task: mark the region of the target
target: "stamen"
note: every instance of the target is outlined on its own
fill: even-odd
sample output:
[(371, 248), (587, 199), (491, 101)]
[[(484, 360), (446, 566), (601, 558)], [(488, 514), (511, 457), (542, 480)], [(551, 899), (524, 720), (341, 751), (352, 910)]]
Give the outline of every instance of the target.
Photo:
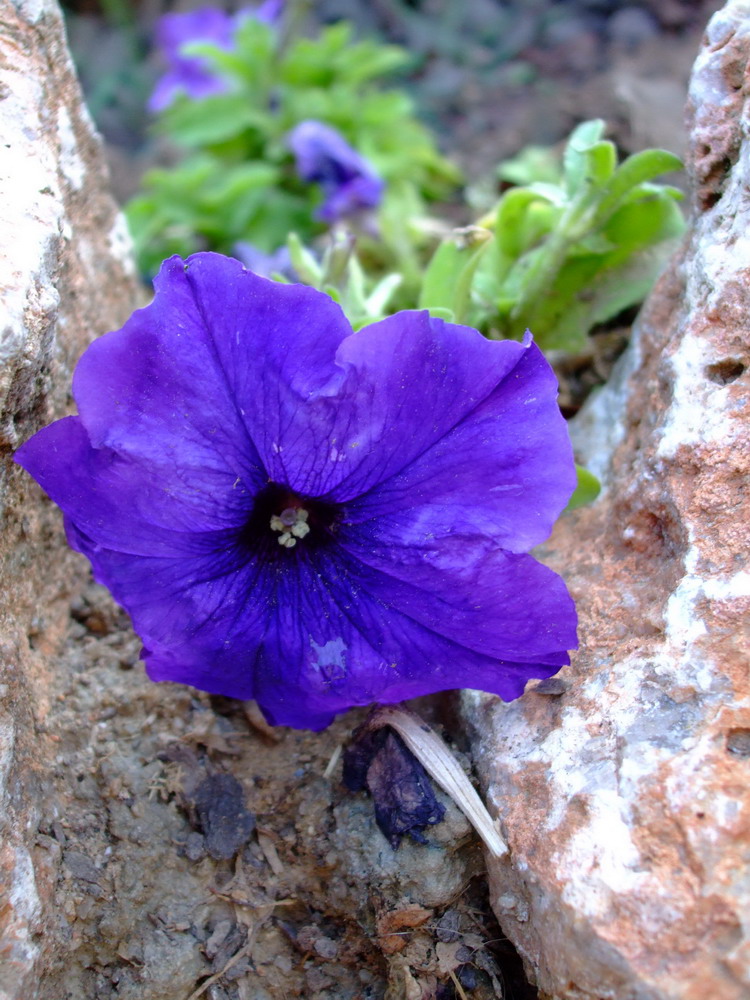
[(308, 522), (309, 512), (303, 508), (286, 507), (279, 515), (273, 515), (270, 520), (270, 526), (271, 530), (280, 532), (278, 541), (281, 546), (288, 548), (293, 548), (298, 540), (303, 538), (311, 531)]

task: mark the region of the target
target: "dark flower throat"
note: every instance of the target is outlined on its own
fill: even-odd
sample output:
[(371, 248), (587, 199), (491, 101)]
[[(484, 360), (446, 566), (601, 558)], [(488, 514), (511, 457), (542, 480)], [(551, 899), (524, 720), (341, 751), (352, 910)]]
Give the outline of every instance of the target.
[[(341, 517), (341, 507), (337, 504), (298, 495), (285, 485), (269, 482), (255, 497), (252, 511), (240, 534), (240, 544), (251, 554), (277, 558), (293, 558), (295, 553), (316, 551), (331, 544)], [(289, 545), (290, 533), (285, 533), (281, 527), (273, 528), (272, 524), (294, 522), (294, 517), (289, 512), (298, 512), (309, 530), (296, 536), (292, 534), (293, 544)], [(280, 543), (280, 539), (286, 540), (287, 544)]]

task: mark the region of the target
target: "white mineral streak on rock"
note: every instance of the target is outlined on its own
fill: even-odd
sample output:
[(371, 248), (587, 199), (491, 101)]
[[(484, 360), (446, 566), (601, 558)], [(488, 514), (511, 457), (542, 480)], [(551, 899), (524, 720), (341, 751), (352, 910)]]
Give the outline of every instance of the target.
[(13, 0), (14, 3), (21, 17), (31, 25), (35, 24), (41, 19), (44, 14), (49, 14), (56, 10), (56, 5), (48, 0)]
[(8, 803), (8, 791), (7, 784), (13, 757), (15, 741), (15, 729), (11, 721), (6, 718), (0, 721), (0, 809), (3, 815), (7, 815)]
[[(46, 783), (56, 749), (43, 735), (55, 706), (49, 705), (49, 669), (55, 669), (59, 625), (67, 611), (67, 596), (83, 577), (83, 565), (67, 552), (58, 516), (12, 459), (12, 449), (52, 417), (62, 415), (69, 404), (70, 368), (92, 337), (121, 324), (137, 302), (121, 221), (110, 196), (99, 143), (91, 128), (67, 50), (59, 6), (51, 0), (18, 0), (3, 6), (0, 28), (0, 128), (3, 145), (0, 160), (0, 441), (0, 681), (4, 714), (0, 718), (0, 1000), (36, 1000), (41, 968), (50, 966), (50, 956), (66, 948), (51, 900), (58, 874), (40, 859), (36, 842), (41, 816), (56, 814)], [(33, 622), (38, 642), (49, 652), (47, 660), (31, 651), (28, 636)]]
[(690, 84), (690, 169), (694, 215), (687, 241), (643, 310), (633, 342), (612, 382), (577, 420), (572, 433), (579, 458), (603, 478), (607, 489), (594, 505), (564, 518), (542, 555), (568, 579), (579, 606), (581, 648), (563, 675), (568, 687), (559, 698), (530, 691), (521, 700), (505, 707), (486, 695), (466, 694), (465, 713), (476, 734), (479, 773), (510, 850), (509, 859), (489, 862), (493, 901), (504, 931), (516, 943), (544, 993), (561, 1000), (742, 1000), (750, 996), (750, 437), (750, 146), (749, 129), (750, 3), (732, 0), (712, 20)]
[[(706, 380), (705, 369), (707, 364), (706, 343), (703, 336), (688, 330), (677, 350), (670, 360), (674, 398), (668, 417), (662, 430), (657, 453), (659, 457), (673, 458), (680, 447), (703, 444), (721, 444), (732, 439), (732, 435), (736, 433), (727, 394), (723, 387)], [(750, 265), (750, 254), (746, 254), (742, 260), (743, 269)]]
[(136, 270), (133, 241), (123, 214), (117, 213), (113, 224), (108, 234), (108, 246), (113, 259), (119, 262), (129, 277), (136, 278)]
[[(24, 940), (29, 940), (29, 927), (41, 914), (41, 903), (38, 895), (34, 873), (34, 869), (30, 854), (25, 848), (20, 846), (15, 849), (15, 862), (8, 900), (16, 913), (23, 921), (22, 935)], [(28, 951), (35, 957), (39, 949), (29, 941), (28, 946)]]
[(623, 439), (625, 431), (625, 394), (623, 390), (629, 378), (637, 369), (640, 363), (638, 341), (633, 341), (628, 350), (618, 361), (607, 385), (607, 391), (597, 390), (586, 406), (571, 425), (571, 439), (578, 458), (586, 454), (586, 466), (600, 481), (602, 498), (609, 489), (611, 476), (611, 456)]
[(60, 168), (71, 187), (78, 191), (83, 186), (85, 175), (85, 166), (77, 148), (77, 142), (68, 110), (64, 105), (58, 109), (57, 124), (59, 143), (59, 164)]
[[(25, 314), (31, 300), (42, 309), (54, 308), (57, 301), (49, 266), (54, 259), (54, 244), (60, 235), (63, 211), (52, 149), (41, 141), (42, 123), (38, 117), (29, 119), (28, 109), (41, 107), (43, 96), (40, 82), (15, 70), (0, 66), (0, 87), (6, 94), (2, 108), (6, 148), (0, 161), (0, 191), (17, 192), (16, 196), (0, 198), (0, 231), (12, 236), (12, 251), (0, 270), (0, 291), (3, 307), (2, 333), (0, 337), (0, 365), (7, 362), (22, 351), (29, 334)], [(0, 393), (9, 387), (10, 371), (0, 373)], [(41, 295), (48, 301), (38, 301)], [(0, 409), (4, 402), (0, 394)]]

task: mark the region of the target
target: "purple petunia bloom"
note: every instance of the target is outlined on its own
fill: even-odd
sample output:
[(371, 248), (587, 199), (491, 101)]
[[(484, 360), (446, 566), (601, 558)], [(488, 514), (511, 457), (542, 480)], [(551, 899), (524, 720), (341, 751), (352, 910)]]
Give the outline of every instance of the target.
[(237, 259), (249, 270), (260, 276), (270, 278), (275, 274), (279, 274), (291, 280), (298, 280), (297, 276), (292, 263), (290, 251), (286, 245), (282, 246), (269, 255), (265, 253), (252, 244), (246, 241), (237, 241), (232, 247), (232, 255)]
[(144, 643), (143, 656), (151, 679), (185, 682), (210, 692), (257, 701), (271, 722), (320, 730), (349, 706), (392, 702), (440, 690), (471, 687), (515, 699), (529, 678), (554, 675), (576, 643), (574, 606), (561, 579), (527, 553), (545, 538), (574, 488), (576, 476), (567, 431), (556, 404), (556, 376), (529, 336), (524, 342), (490, 342), (474, 330), (410, 310), (353, 332), (337, 303), (313, 288), (269, 282), (222, 255), (203, 253), (165, 261), (155, 283), (155, 301), (135, 313), (122, 329), (92, 342), (76, 367), (73, 389), (80, 415), (53, 422), (20, 448), (15, 458), (63, 509), (69, 543), (90, 559), (96, 577), (129, 613)]
[(158, 112), (169, 106), (180, 93), (185, 93), (190, 99), (199, 99), (223, 93), (228, 89), (228, 82), (216, 74), (201, 56), (184, 54), (185, 47), (193, 43), (209, 43), (226, 50), (233, 48), (235, 30), (244, 18), (251, 17), (264, 23), (273, 24), (278, 20), (283, 6), (280, 0), (268, 0), (254, 10), (246, 8), (232, 16), (220, 8), (206, 7), (186, 12), (168, 14), (159, 19), (156, 30), (156, 41), (169, 70), (159, 79), (148, 102), (149, 111)]
[(330, 224), (340, 219), (376, 208), (380, 204), (385, 184), (367, 160), (349, 145), (341, 134), (333, 128), (319, 121), (308, 120), (300, 123), (289, 133), (287, 140), (290, 148), (295, 155), (298, 174), (303, 180), (321, 185), (325, 200), (315, 214), (319, 219)]

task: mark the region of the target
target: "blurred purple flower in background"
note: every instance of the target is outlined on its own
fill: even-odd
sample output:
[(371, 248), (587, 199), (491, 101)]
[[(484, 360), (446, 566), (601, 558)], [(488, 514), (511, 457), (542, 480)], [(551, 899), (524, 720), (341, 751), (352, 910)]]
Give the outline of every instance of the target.
[(233, 48), (235, 30), (247, 16), (271, 25), (277, 21), (283, 8), (283, 0), (268, 0), (257, 8), (244, 8), (232, 16), (220, 8), (206, 7), (187, 12), (168, 14), (159, 19), (156, 29), (156, 41), (168, 69), (157, 82), (147, 105), (152, 112), (162, 111), (182, 92), (192, 99), (198, 99), (226, 92), (228, 83), (216, 74), (201, 56), (184, 54), (185, 47), (194, 43), (209, 43), (226, 50)]
[(212, 693), (256, 699), (272, 723), (319, 729), (352, 705), (388, 703), (454, 687), (478, 688), (511, 700), (521, 694), (528, 678), (554, 675), (576, 644), (576, 613), (562, 579), (527, 553), (546, 538), (577, 481), (567, 431), (556, 404), (556, 376), (529, 337), (523, 342), (490, 342), (475, 331), (413, 310), (353, 331), (338, 305), (315, 289), (272, 282), (246, 271), (237, 260), (207, 253), (165, 262), (155, 282), (155, 300), (120, 329), (93, 342), (77, 365), (73, 387), (80, 415), (59, 420), (36, 434), (15, 456), (63, 509), (70, 544), (90, 559), (96, 578), (132, 616), (150, 678), (188, 683)]
[(233, 247), (233, 256), (237, 259), (249, 270), (262, 277), (270, 278), (275, 274), (279, 274), (291, 280), (298, 280), (292, 264), (291, 255), (287, 246), (281, 246), (271, 254), (266, 254), (248, 241), (237, 241)]
[(300, 123), (288, 134), (287, 141), (296, 159), (297, 171), (302, 180), (321, 185), (325, 200), (316, 213), (319, 219), (329, 224), (346, 217), (377, 208), (383, 195), (384, 183), (367, 160), (351, 147), (337, 130), (319, 121), (308, 120)]

